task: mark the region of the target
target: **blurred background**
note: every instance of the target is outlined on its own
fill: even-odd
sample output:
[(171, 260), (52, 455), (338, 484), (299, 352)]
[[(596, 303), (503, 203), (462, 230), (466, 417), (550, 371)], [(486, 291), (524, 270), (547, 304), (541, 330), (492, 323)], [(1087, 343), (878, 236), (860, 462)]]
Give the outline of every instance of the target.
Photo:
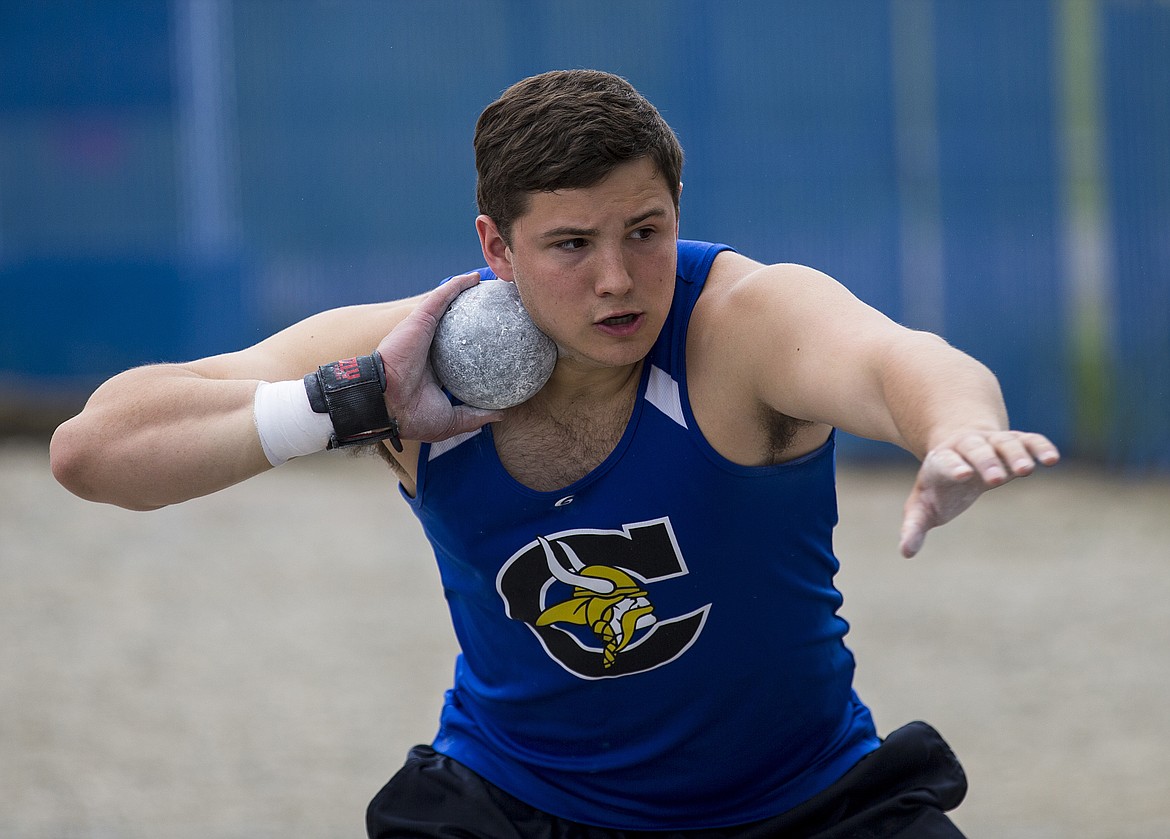
[[(1170, 561), (1170, 0), (593, 0), (583, 3), (494, 0), (0, 0), (0, 834), (7, 839), (179, 839), (361, 836), (363, 807), (414, 743), (430, 740), (456, 651), (429, 549), (381, 463), (325, 454), (303, 459), (211, 496), (145, 515), (80, 501), (51, 479), (46, 434), (108, 376), (130, 366), (239, 349), (319, 309), (419, 293), (452, 273), (479, 266), (471, 134), (478, 112), (516, 79), (551, 68), (598, 67), (625, 75), (659, 107), (685, 145), (682, 235), (727, 242), (758, 260), (806, 262), (837, 277), (860, 297), (907, 325), (936, 331), (998, 372), (1016, 425), (1048, 433), (1068, 455), (1058, 470), (998, 490), (931, 538), (919, 562), (897, 559), (897, 529), (914, 465), (882, 445), (842, 440), (841, 524), (835, 537), (859, 686), (883, 733), (915, 717), (935, 723), (964, 759), (973, 787), (956, 820), (970, 836), (1003, 839), (1163, 839), (1170, 834)], [(347, 510), (360, 523), (339, 546), (321, 510)]]
[[(1075, 456), (1139, 471), (1170, 467), (1170, 4), (1161, 0), (920, 0), (544, 2), (457, 0), (106, 0), (100, 3), (3, 0), (0, 10), (0, 419), (9, 432), (49, 426), (76, 409), (95, 384), (126, 366), (234, 350), (321, 308), (412, 294), (457, 271), (478, 266), (471, 133), (478, 112), (515, 79), (551, 68), (596, 66), (624, 75), (657, 104), (687, 149), (682, 235), (728, 242), (758, 260), (804, 262), (838, 277), (863, 299), (909, 326), (937, 331), (1000, 374), (1016, 424), (1046, 432)], [(871, 456), (878, 448), (850, 444), (845, 450)]]

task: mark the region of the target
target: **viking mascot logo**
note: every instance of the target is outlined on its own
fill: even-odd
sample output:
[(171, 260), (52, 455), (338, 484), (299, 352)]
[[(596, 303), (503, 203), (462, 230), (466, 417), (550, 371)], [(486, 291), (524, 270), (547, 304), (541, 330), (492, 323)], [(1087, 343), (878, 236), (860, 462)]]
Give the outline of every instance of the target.
[(536, 626), (564, 623), (588, 626), (604, 643), (603, 666), (607, 669), (613, 666), (617, 655), (631, 640), (635, 631), (652, 625), (656, 622), (647, 592), (639, 588), (631, 576), (620, 569), (596, 565), (584, 566), (567, 544), (564, 549), (575, 571), (566, 571), (557, 559), (549, 542), (541, 536), (538, 540), (544, 550), (550, 571), (556, 579), (574, 586), (572, 598), (545, 609), (537, 619)]
[(680, 657), (694, 642), (701, 631), (710, 605), (680, 616), (664, 617), (657, 615), (651, 591), (654, 584), (688, 573), (667, 518), (623, 527), (621, 531), (576, 530), (536, 539), (511, 557), (498, 574), (497, 587), (510, 617), (527, 623), (551, 658), (571, 673), (586, 679), (617, 677), (653, 669)]

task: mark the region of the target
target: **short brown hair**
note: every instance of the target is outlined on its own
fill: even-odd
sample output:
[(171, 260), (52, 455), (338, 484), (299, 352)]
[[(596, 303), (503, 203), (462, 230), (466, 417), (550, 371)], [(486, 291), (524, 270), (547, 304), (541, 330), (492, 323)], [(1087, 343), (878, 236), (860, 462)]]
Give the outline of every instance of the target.
[(678, 210), (683, 153), (675, 134), (656, 109), (622, 77), (596, 70), (563, 70), (544, 73), (516, 82), (482, 112), (477, 122), (474, 141), (477, 172), (477, 200), (479, 212), (492, 218), (504, 239), (508, 242), (513, 222), (526, 211), (529, 193), (594, 186), (621, 163), (649, 157), (665, 180)]

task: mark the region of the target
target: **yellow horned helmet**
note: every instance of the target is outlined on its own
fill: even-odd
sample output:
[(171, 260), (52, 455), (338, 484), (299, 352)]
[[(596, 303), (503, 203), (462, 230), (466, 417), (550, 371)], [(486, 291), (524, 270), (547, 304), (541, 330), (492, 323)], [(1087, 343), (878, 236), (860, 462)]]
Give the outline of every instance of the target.
[(564, 568), (556, 558), (550, 543), (542, 537), (537, 537), (545, 552), (550, 571), (556, 579), (574, 587), (572, 598), (544, 609), (535, 624), (541, 626), (560, 622), (589, 627), (604, 643), (604, 666), (609, 669), (615, 661), (617, 653), (626, 647), (636, 630), (655, 624), (653, 609), (647, 594), (626, 571), (613, 567), (597, 565), (585, 566), (568, 545), (560, 543), (573, 567), (572, 571)]

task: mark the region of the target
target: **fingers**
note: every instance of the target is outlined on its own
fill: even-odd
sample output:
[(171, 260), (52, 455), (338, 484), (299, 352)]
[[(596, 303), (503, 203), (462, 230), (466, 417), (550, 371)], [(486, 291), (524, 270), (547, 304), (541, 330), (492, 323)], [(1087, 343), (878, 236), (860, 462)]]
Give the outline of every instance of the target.
[(919, 471), (914, 488), (906, 503), (899, 546), (904, 557), (910, 558), (920, 552), (929, 529), (945, 524), (970, 507), (984, 491), (1032, 473), (1037, 465), (1052, 466), (1060, 460), (1059, 450), (1042, 434), (1013, 431), (965, 432), (943, 442), (927, 454)]
[(479, 281), (478, 271), (454, 277), (421, 298), (407, 317), (382, 339), (378, 348), (386, 363), (388, 376), (394, 374), (409, 375), (411, 371), (418, 372), (426, 363), (426, 357), (438, 323), (455, 297)]
[(907, 510), (902, 526), (900, 542), (900, 553), (907, 559), (912, 558), (920, 551), (924, 543), (926, 534), (929, 527), (926, 521), (926, 514), (920, 507)]
[(437, 324), (450, 305), (459, 294), (478, 283), (481, 279), (477, 271), (456, 276), (438, 286), (423, 299), (415, 309), (415, 314), (429, 316)]
[[(958, 438), (949, 446), (941, 447), (927, 456), (946, 460), (953, 480), (965, 480), (975, 473), (987, 487), (999, 486), (1014, 478), (1031, 474), (1038, 465), (1052, 466), (1059, 461), (1059, 450), (1042, 434), (1013, 431), (1000, 431), (988, 433), (967, 433)], [(959, 459), (967, 465), (967, 470), (958, 464)]]
[(970, 479), (976, 472), (977, 466), (971, 457), (978, 457), (977, 447), (973, 446), (966, 451), (961, 448), (961, 443), (950, 447), (940, 447), (929, 452), (923, 462), (923, 469), (937, 474), (938, 478), (960, 482)]
[(913, 489), (905, 505), (901, 531), (900, 548), (904, 557), (911, 558), (919, 552), (929, 530), (949, 522), (971, 506), (988, 487), (980, 481), (972, 479), (975, 473), (964, 461), (962, 470), (953, 463), (952, 459), (962, 462), (954, 452), (940, 452), (930, 455), (920, 469)]
[(453, 406), (436, 379), (428, 361), (429, 349), (439, 322), (457, 296), (480, 281), (478, 271), (453, 277), (417, 301), (409, 315), (384, 338), (379, 347), (384, 359), (387, 379), (386, 398), (389, 412), (398, 419), (402, 439), (435, 442), (474, 430), (502, 418), (503, 412), (460, 406)]
[(1021, 436), (1023, 443), (1031, 456), (1043, 466), (1052, 466), (1060, 461), (1060, 453), (1057, 447), (1043, 435), (1036, 433), (1023, 433)]
[(488, 423), (499, 421), (504, 417), (504, 411), (476, 408), (466, 405), (460, 405), (455, 407), (454, 429), (449, 436), (477, 429)]

